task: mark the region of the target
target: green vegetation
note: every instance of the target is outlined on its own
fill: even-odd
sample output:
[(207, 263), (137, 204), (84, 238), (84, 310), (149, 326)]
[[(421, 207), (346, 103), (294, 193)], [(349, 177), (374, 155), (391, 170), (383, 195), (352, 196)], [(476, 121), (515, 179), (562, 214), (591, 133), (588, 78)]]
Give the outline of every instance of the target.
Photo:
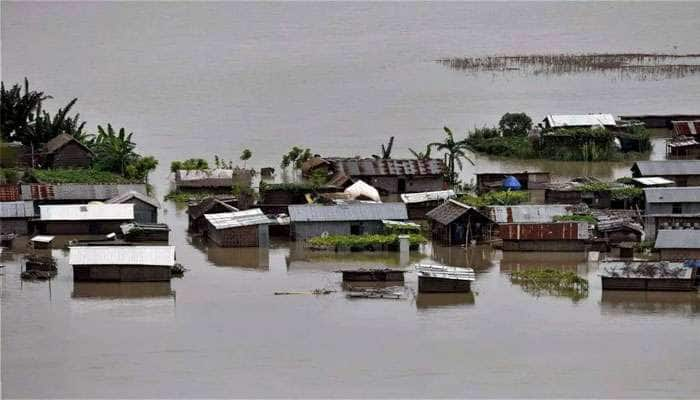
[[(398, 234), (369, 234), (367, 235), (339, 235), (321, 236), (308, 239), (307, 242), (315, 249), (325, 249), (336, 250), (340, 248), (348, 248), (354, 250), (369, 250), (392, 249), (398, 248), (399, 242)], [(427, 242), (425, 238), (419, 234), (409, 234), (409, 242), (412, 249), (419, 245)]]
[(294, 145), (287, 154), (283, 155), (282, 160), (280, 165), (282, 169), (285, 169), (291, 165), (295, 169), (301, 169), (303, 163), (312, 158), (313, 154), (309, 148), (303, 149)]
[(521, 136), (527, 136), (532, 127), (532, 120), (526, 113), (505, 113), (499, 122), (499, 127), (504, 137)]
[(511, 137), (492, 136), (490, 131), (495, 128), (482, 128), (473, 132), (466, 138), (466, 143), (471, 150), (475, 152), (499, 156), (509, 158), (530, 159), (539, 157), (529, 139), (526, 137), (515, 136)]
[(12, 168), (0, 168), (0, 184), (16, 184), (19, 180), (19, 174), (17, 170)]
[(578, 191), (591, 192), (609, 192), (612, 200), (642, 200), (644, 192), (642, 188), (630, 186), (619, 187), (607, 182), (591, 182), (583, 185), (577, 188)]
[(525, 292), (529, 293), (536, 296), (544, 295), (563, 296), (570, 297), (574, 300), (578, 300), (587, 297), (588, 293), (588, 281), (580, 277), (574, 272), (549, 269), (537, 269), (539, 270), (517, 271), (512, 272), (510, 278), (512, 283), (521, 286)]
[(386, 147), (383, 143), (381, 146), (381, 151), (380, 155), (373, 155), (372, 157), (379, 159), (391, 159), (391, 153), (393, 146), (394, 140), (394, 136), (391, 136)]
[(443, 142), (438, 142), (430, 143), (429, 146), (434, 146), (439, 151), (444, 151), (447, 165), (447, 171), (446, 178), (450, 186), (453, 187), (459, 183), (458, 175), (456, 172), (456, 166), (461, 171), (463, 167), (462, 161), (463, 159), (469, 162), (470, 164), (475, 165), (473, 161), (465, 154), (468, 149), (468, 146), (465, 140), (455, 141), (452, 131), (446, 126), (442, 128), (446, 132), (446, 136)]
[(172, 201), (176, 203), (186, 203), (190, 201), (198, 201), (210, 196), (220, 195), (220, 193), (208, 192), (196, 191), (198, 192), (191, 192), (179, 191), (175, 190), (170, 192), (164, 196), (164, 201)]
[(592, 224), (597, 223), (597, 220), (592, 215), (588, 214), (575, 214), (573, 215), (568, 215), (554, 216), (553, 219), (554, 222), (586, 222)]
[(206, 160), (199, 158), (192, 158), (182, 161), (175, 160), (171, 162), (170, 171), (174, 173), (179, 170), (205, 170), (209, 168), (208, 163)]
[(246, 166), (247, 160), (249, 160), (252, 156), (253, 155), (250, 149), (244, 149), (241, 154), (240, 157), (240, 158), (244, 163), (244, 167), (243, 167), (245, 170)]
[(36, 169), (32, 170), (32, 175), (38, 182), (43, 183), (59, 184), (64, 183), (99, 184), (124, 184), (128, 183), (143, 182), (140, 180), (131, 180), (115, 173), (94, 169)]
[(429, 143), (426, 147), (425, 151), (417, 151), (411, 148), (408, 149), (411, 154), (419, 160), (429, 160), (431, 157), (432, 146)]
[(316, 185), (312, 182), (305, 181), (301, 182), (270, 183), (262, 181), (261, 180), (259, 188), (260, 192), (267, 191), (282, 191), (296, 193), (308, 193), (314, 191), (318, 189), (318, 185)]
[(529, 201), (529, 193), (524, 191), (500, 191), (496, 192), (490, 192), (477, 196), (469, 194), (462, 195), (459, 199), (459, 201), (470, 206), (480, 208), (495, 205), (516, 205)]

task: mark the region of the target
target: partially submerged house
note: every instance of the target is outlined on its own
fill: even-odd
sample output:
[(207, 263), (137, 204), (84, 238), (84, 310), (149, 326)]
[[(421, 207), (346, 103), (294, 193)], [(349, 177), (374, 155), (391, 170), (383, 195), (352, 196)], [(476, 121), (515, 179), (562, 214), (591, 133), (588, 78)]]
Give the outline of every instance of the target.
[(65, 133), (62, 133), (55, 137), (45, 144), (42, 152), (44, 159), (44, 166), (50, 168), (85, 168), (90, 166), (94, 155), (92, 151), (79, 141), (72, 136)]
[(612, 114), (571, 114), (567, 115), (547, 115), (542, 122), (544, 128), (549, 129), (574, 128), (613, 128), (617, 126), (617, 122)]
[(166, 281), (171, 280), (171, 271), (175, 264), (175, 246), (79, 246), (70, 248), (69, 262), (73, 267), (74, 281), (106, 281), (129, 282)]
[(428, 212), (442, 204), (451, 198), (455, 197), (455, 191), (451, 190), (445, 190), (428, 192), (412, 193), (405, 193), (400, 195), (401, 200), (407, 207), (409, 219), (425, 219)]
[(521, 190), (545, 190), (546, 184), (550, 183), (550, 176), (549, 172), (535, 172), (523, 171), (525, 172), (511, 173), (480, 173), (476, 174), (476, 188), (479, 193), (484, 193), (503, 189), (504, 181), (511, 176), (515, 178), (521, 185)]
[(142, 224), (156, 224), (158, 219), (158, 210), (160, 206), (157, 200), (139, 192), (135, 191), (129, 191), (114, 197), (106, 201), (107, 204), (134, 204), (134, 222)]
[(79, 205), (40, 205), (40, 219), (33, 221), (38, 232), (45, 234), (106, 234), (120, 231), (122, 223), (134, 221), (134, 204), (91, 204)]
[(554, 222), (552, 223), (513, 223), (499, 224), (498, 229), (498, 233), (503, 242), (503, 250), (508, 251), (582, 251), (586, 249), (587, 245), (587, 241), (590, 237), (588, 222)]
[(650, 188), (644, 189), (645, 199), (645, 212), (643, 221), (647, 240), (655, 240), (658, 229), (675, 229), (688, 228), (696, 226), (700, 226), (700, 187), (666, 187), (662, 188)]
[(105, 201), (119, 195), (133, 191), (146, 195), (147, 189), (145, 184), (21, 184), (21, 200), (31, 200), (38, 204), (67, 204), (88, 203), (94, 201)]
[(493, 221), (473, 207), (452, 199), (449, 200), (427, 213), (426, 216), (431, 222), (431, 233), (433, 240), (448, 245), (468, 245), (471, 241), (490, 240), (492, 231), (494, 226)]
[(329, 177), (330, 183), (343, 188), (358, 180), (362, 180), (376, 188), (383, 194), (395, 194), (434, 191), (445, 189), (445, 166), (443, 160), (437, 159), (422, 160), (412, 159), (339, 158), (326, 158), (314, 157), (302, 165), (302, 173), (307, 177), (318, 171)]
[(353, 202), (331, 205), (314, 204), (296, 205), (289, 205), (289, 214), (291, 226), (291, 234), (297, 240), (302, 240), (322, 235), (375, 234), (384, 232), (384, 220), (404, 221), (408, 219), (406, 207), (404, 203), (378, 203)]
[(250, 209), (248, 210), (204, 215), (207, 222), (206, 234), (207, 238), (215, 243), (220, 247), (267, 247), (269, 243), (269, 236), (268, 225), (272, 221), (259, 209)]
[(232, 191), (234, 171), (231, 169), (213, 169), (209, 170), (179, 170), (175, 172), (175, 183), (177, 190), (198, 191), (229, 192)]
[(638, 161), (634, 163), (631, 169), (633, 178), (648, 177), (659, 177), (674, 181), (677, 187), (694, 186), (700, 186), (700, 160), (667, 160), (663, 161)]
[(187, 209), (189, 225), (189, 230), (193, 232), (204, 232), (206, 229), (207, 223), (204, 215), (239, 211), (239, 209), (234, 205), (237, 204), (237, 199), (233, 197), (219, 197), (209, 196), (197, 202), (189, 204)]
[(555, 218), (572, 214), (578, 207), (568, 204), (553, 204), (549, 205), (523, 205), (501, 206), (490, 206), (486, 207), (488, 218), (498, 224), (513, 223), (545, 223), (554, 222)]
[(661, 260), (695, 260), (700, 259), (700, 229), (680, 229), (676, 230), (668, 229), (658, 230), (654, 248), (659, 251)]
[(33, 203), (30, 201), (13, 201), (9, 202), (0, 202), (0, 234), (8, 234), (13, 233), (17, 235), (25, 235), (29, 233), (28, 223), (30, 219), (34, 218), (35, 214)]

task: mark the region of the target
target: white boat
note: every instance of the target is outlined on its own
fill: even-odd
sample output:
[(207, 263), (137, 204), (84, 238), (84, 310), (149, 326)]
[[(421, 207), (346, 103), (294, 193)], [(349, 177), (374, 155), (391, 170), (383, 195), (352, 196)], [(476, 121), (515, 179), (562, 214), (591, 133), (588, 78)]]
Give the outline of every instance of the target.
[(447, 293), (462, 292), (470, 292), (470, 283), (475, 280), (475, 274), (473, 268), (465, 268), (439, 265), (421, 264), (417, 264), (415, 267), (418, 278), (418, 292), (443, 292)]

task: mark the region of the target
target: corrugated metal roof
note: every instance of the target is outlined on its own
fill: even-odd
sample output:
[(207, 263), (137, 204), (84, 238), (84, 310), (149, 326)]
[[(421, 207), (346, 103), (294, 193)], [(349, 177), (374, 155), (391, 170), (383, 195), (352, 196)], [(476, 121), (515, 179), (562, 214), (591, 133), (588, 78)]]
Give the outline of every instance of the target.
[(87, 184), (26, 184), (21, 186), (21, 198), (24, 200), (57, 200), (104, 201), (126, 192), (135, 191), (144, 194), (146, 193), (146, 184), (97, 184), (93, 185)]
[(233, 179), (233, 169), (212, 169), (210, 170), (177, 170), (177, 176), (179, 181), (193, 181), (211, 179)]
[(404, 220), (408, 219), (406, 207), (404, 203), (345, 203), (347, 204), (327, 205), (314, 204), (298, 205), (288, 205), (290, 219), (293, 222), (324, 222), (337, 221)]
[(19, 185), (15, 184), (4, 184), (0, 186), (0, 202), (15, 201), (20, 200), (20, 194)]
[(53, 241), (55, 238), (55, 236), (45, 235), (39, 235), (32, 237), (30, 240), (33, 242), (45, 243), (49, 243)]
[(439, 159), (419, 160), (415, 159), (381, 159), (367, 158), (363, 159), (357, 158), (326, 158), (325, 160), (331, 162), (336, 174), (352, 177), (363, 176), (426, 176), (443, 175), (444, 171), (444, 164), (443, 160)]
[(668, 271), (679, 271), (678, 279), (690, 279), (692, 276), (692, 268), (686, 268), (683, 262), (653, 261), (606, 261), (600, 263), (598, 275), (604, 277), (633, 278), (641, 278), (654, 279), (667, 278), (664, 276), (656, 275), (651, 277), (646, 275), (640, 275), (632, 272), (632, 269), (636, 269), (645, 264), (651, 264), (656, 266), (660, 269), (664, 269)]
[(431, 201), (446, 200), (450, 198), (455, 196), (455, 192), (452, 190), (443, 190), (441, 191), (437, 191), (417, 193), (409, 193), (401, 194), (400, 196), (403, 202), (407, 204), (419, 203)]
[(117, 204), (124, 203), (131, 200), (135, 198), (141, 201), (151, 205), (154, 207), (159, 208), (159, 203), (156, 199), (136, 191), (130, 191), (121, 194), (110, 199), (105, 202), (111, 204)]
[(174, 266), (175, 262), (175, 246), (77, 246), (75, 247), (70, 247), (69, 264), (74, 265), (132, 265), (165, 266)]
[(31, 218), (35, 216), (34, 207), (32, 201), (14, 201), (12, 202), (0, 202), (0, 218)]
[(217, 230), (254, 225), (268, 224), (272, 221), (258, 208), (248, 210), (233, 212), (210, 214), (205, 214), (204, 216)]
[(100, 220), (134, 220), (134, 204), (87, 204), (85, 205), (40, 205), (40, 221), (77, 221)]
[(614, 116), (611, 114), (581, 114), (579, 115), (547, 115), (545, 120), (550, 127), (554, 128), (569, 127), (592, 126), (615, 126), (616, 122)]
[(553, 222), (555, 216), (570, 215), (573, 205), (518, 205), (516, 206), (491, 206), (487, 207), (490, 219), (498, 223), (544, 223)]
[(700, 160), (666, 160), (662, 161), (638, 161), (632, 166), (633, 172), (635, 168), (639, 170), (641, 176), (649, 176), (700, 175)]
[(645, 177), (641, 178), (633, 178), (634, 181), (640, 183), (641, 185), (648, 186), (667, 185), (671, 185), (675, 184), (675, 182), (671, 180), (659, 177)]
[(665, 187), (661, 188), (645, 188), (644, 191), (647, 203), (674, 203), (689, 202), (696, 203), (700, 202), (700, 187)]
[(689, 229), (683, 230), (678, 229), (678, 230), (663, 229), (657, 231), (655, 246), (658, 249), (700, 249), (700, 230), (693, 230)]

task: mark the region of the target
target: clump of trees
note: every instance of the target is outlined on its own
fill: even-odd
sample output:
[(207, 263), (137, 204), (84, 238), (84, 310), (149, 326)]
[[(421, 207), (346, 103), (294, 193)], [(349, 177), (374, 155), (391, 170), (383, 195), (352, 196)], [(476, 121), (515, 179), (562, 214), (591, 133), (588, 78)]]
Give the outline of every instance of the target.
[(282, 169), (286, 169), (291, 165), (293, 169), (301, 169), (303, 163), (314, 157), (311, 150), (308, 148), (303, 149), (297, 146), (293, 146), (288, 153), (284, 154), (282, 158), (280, 165)]

